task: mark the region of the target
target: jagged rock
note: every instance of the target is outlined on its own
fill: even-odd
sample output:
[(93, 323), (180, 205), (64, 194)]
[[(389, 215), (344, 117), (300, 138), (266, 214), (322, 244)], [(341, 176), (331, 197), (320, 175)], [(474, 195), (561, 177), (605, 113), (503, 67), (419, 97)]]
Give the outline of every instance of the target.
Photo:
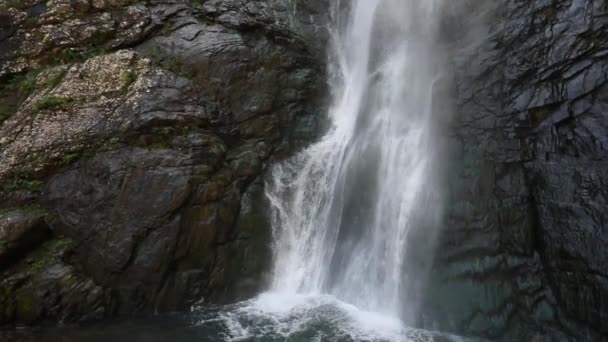
[[(491, 14), (486, 13), (488, 31), (479, 30), (450, 43), (454, 48), (455, 89), (458, 107), (452, 127), (449, 158), (446, 162), (450, 167), (446, 227), (437, 250), (438, 255), (428, 294), (428, 325), (440, 329), (510, 341), (532, 340), (537, 335), (553, 340), (597, 341), (607, 334), (605, 322), (608, 317), (608, 289), (605, 246), (608, 238), (606, 209), (608, 194), (606, 166), (608, 128), (607, 124), (607, 84), (608, 9), (602, 1), (527, 1), (509, 0), (496, 5)], [(476, 10), (467, 13), (475, 21)]]
[(72, 241), (65, 239), (54, 239), (43, 244), (39, 247), (34, 249), (24, 258), (0, 274), (0, 325), (16, 321), (27, 323), (39, 322), (43, 320), (66, 321), (82, 321), (98, 319), (104, 316), (104, 291), (89, 279), (81, 275), (74, 267), (66, 263), (72, 252), (73, 246)]
[[(259, 183), (270, 161), (288, 155), (319, 132), (324, 80), (320, 39), (312, 35), (319, 27), (309, 19), (325, 15), (317, 6), (296, 11), (281, 1), (243, 5), (239, 0), (220, 3), (180, 1), (59, 1), (0, 2), (9, 32), (0, 42), (13, 48), (0, 56), (0, 106), (6, 102), (16, 109), (0, 121), (0, 207), (37, 206), (53, 217), (51, 241), (9, 258), (0, 286), (6, 311), (0, 322), (37, 322), (43, 320), (81, 321), (122, 314), (184, 310), (196, 301), (208, 303), (229, 302), (253, 294), (263, 283), (269, 252), (268, 227), (261, 218), (257, 227), (238, 217), (262, 215), (260, 206), (251, 207), (251, 183)], [(56, 250), (53, 244), (66, 239), (72, 242), (67, 249)]]
[(0, 271), (6, 265), (10, 264), (12, 260), (17, 259), (35, 248), (50, 237), (51, 232), (46, 222), (44, 213), (32, 210), (27, 211), (21, 210), (10, 210), (0, 214)]
[(0, 78), (30, 69), (42, 67), (50, 63), (71, 62), (84, 59), (104, 50), (130, 46), (140, 42), (161, 25), (162, 16), (170, 14), (159, 12), (151, 13), (143, 1), (81, 1), (61, 0), (51, 1), (31, 0), (23, 1), (1, 0), (0, 5), (0, 13), (5, 16), (6, 35), (0, 43), (4, 53), (0, 53)]

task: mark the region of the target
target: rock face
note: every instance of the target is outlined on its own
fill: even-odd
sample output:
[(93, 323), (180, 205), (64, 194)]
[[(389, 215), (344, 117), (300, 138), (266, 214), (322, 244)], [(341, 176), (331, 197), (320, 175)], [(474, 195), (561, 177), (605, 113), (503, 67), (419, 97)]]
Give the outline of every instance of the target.
[(269, 230), (258, 207), (263, 204), (261, 178), (269, 162), (287, 155), (310, 139), (320, 130), (325, 80), (322, 32), (316, 24), (326, 20), (323, 1), (181, 1), (84, 0), (28, 1), (0, 0), (0, 291), (0, 324), (49, 320), (71, 322), (128, 314), (184, 310), (197, 301), (221, 303), (253, 295), (263, 284), (269, 256)]
[(605, 247), (608, 242), (608, 42), (608, 7), (605, 1), (547, 0), (531, 1), (509, 0), (496, 5), (488, 20), (489, 34), (481, 39), (482, 43), (468, 48), (456, 47), (454, 66), (457, 110), (452, 124), (447, 218), (430, 283), (426, 306), (428, 326), (497, 339), (514, 341), (547, 340), (597, 341), (608, 334), (608, 255)]

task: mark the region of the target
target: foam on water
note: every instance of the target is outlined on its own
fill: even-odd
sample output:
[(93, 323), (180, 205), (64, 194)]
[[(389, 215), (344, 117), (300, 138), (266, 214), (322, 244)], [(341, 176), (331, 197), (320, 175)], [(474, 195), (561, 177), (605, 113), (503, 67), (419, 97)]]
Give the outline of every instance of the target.
[(254, 299), (230, 306), (223, 307), (218, 311), (204, 317), (196, 324), (200, 326), (214, 324), (223, 326), (221, 335), (224, 341), (332, 341), (357, 342), (361, 341), (372, 342), (431, 342), (441, 335), (442, 341), (451, 342), (461, 341), (458, 338), (441, 334), (404, 327), (399, 319), (375, 312), (362, 310), (353, 305), (341, 301), (330, 295), (295, 295), (287, 293), (270, 293), (265, 293)]

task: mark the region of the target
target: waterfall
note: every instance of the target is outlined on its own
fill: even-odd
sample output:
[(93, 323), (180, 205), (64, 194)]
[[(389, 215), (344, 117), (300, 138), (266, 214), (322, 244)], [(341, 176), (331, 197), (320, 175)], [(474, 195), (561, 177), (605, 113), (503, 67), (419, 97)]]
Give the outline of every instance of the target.
[(442, 0), (352, 0), (341, 3), (335, 0), (328, 74), (333, 102), (328, 111), (330, 126), (322, 138), (295, 156), (275, 166), (267, 178), (265, 189), (269, 202), (274, 238), (274, 264), (270, 289), (255, 298), (210, 312), (203, 308), (201, 324), (223, 331), (225, 341), (286, 341), (405, 342), (462, 341), (455, 337), (411, 328), (419, 317), (420, 300), (433, 255), (433, 245), (442, 214), (439, 157), (441, 141), (440, 124), (447, 109), (442, 65), (445, 58), (437, 42)]
[(433, 89), (440, 74), (440, 57), (435, 45), (441, 0), (352, 0), (345, 20), (337, 20), (333, 30), (330, 86), (334, 98), (329, 113), (331, 127), (322, 139), (294, 157), (275, 167), (266, 187), (272, 210), (274, 237), (274, 268), (271, 292), (287, 294), (329, 295), (362, 309), (397, 317), (403, 316), (403, 308), (416, 303), (402, 303), (414, 286), (417, 276), (407, 264), (408, 246), (412, 244), (410, 233), (438, 216), (442, 209), (436, 190), (436, 140), (434, 136)]

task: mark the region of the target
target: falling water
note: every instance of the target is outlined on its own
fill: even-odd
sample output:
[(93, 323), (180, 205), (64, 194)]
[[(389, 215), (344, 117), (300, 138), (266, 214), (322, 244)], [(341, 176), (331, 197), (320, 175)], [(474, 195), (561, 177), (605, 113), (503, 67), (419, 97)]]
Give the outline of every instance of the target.
[(432, 94), (434, 84), (439, 75), (435, 44), (439, 0), (354, 0), (347, 24), (335, 30), (333, 68), (336, 75), (331, 83), (336, 98), (329, 114), (333, 125), (324, 138), (293, 159), (275, 168), (267, 193), (274, 207), (275, 249), (275, 270), (272, 290), (287, 293), (327, 293), (363, 309), (393, 315), (401, 315), (403, 291), (407, 291), (409, 274), (403, 270), (409, 235), (422, 211), (434, 216), (440, 208), (428, 206), (427, 200), (433, 188), (433, 160), (435, 153), (432, 124)]
[[(274, 273), (269, 291), (253, 299), (222, 310), (219, 316), (228, 340), (255, 341), (433, 341), (433, 334), (405, 328), (403, 322), (408, 322), (408, 316), (415, 315), (417, 295), (423, 276), (419, 262), (411, 259), (430, 259), (432, 255), (411, 251), (433, 239), (434, 234), (419, 234), (420, 230), (432, 231), (441, 210), (437, 188), (437, 135), (434, 128), (437, 117), (435, 86), (441, 74), (441, 55), (435, 45), (441, 0), (354, 0), (335, 6), (339, 9), (333, 30), (330, 82), (334, 102), (329, 111), (331, 126), (323, 138), (297, 155), (274, 168), (266, 185), (267, 196), (271, 204), (274, 235)], [(207, 327), (218, 321), (218, 314), (212, 314), (202, 322)]]

